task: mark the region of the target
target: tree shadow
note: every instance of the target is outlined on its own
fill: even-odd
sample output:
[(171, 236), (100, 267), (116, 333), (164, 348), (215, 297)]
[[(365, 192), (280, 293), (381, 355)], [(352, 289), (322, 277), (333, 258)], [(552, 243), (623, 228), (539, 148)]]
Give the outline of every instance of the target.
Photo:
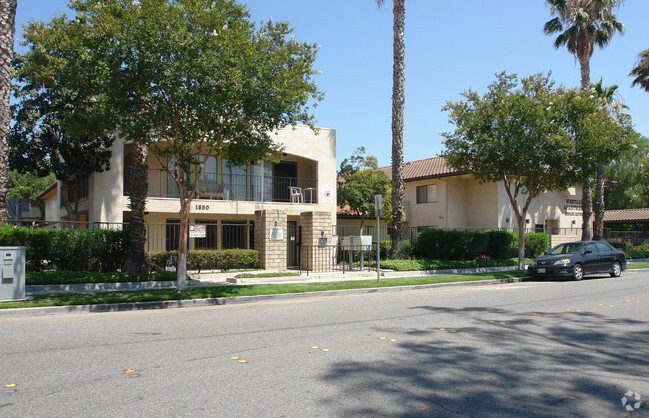
[[(600, 312), (522, 313), (499, 308), (450, 308), (422, 306), (413, 309), (426, 310), (440, 318), (461, 318), (472, 325), (460, 328), (400, 329), (398, 341), (387, 347), (393, 355), (386, 361), (347, 361), (334, 364), (324, 378), (338, 386), (341, 397), (353, 395), (361, 406), (348, 406), (343, 415), (395, 415), (422, 416), (619, 416), (627, 414), (619, 401), (628, 390), (649, 395), (647, 351), (649, 332), (645, 322), (609, 317)], [(396, 334), (394, 327), (376, 329), (378, 333), (390, 332)], [(638, 412), (648, 414), (649, 410), (644, 403)], [(323, 402), (335, 402), (334, 398)]]

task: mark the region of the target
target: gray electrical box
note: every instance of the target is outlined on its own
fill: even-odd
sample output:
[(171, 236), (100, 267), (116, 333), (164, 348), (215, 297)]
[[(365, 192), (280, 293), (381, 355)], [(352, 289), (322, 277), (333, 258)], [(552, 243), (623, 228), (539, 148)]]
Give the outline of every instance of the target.
[(0, 247), (0, 301), (16, 301), (25, 299), (25, 269), (26, 247)]

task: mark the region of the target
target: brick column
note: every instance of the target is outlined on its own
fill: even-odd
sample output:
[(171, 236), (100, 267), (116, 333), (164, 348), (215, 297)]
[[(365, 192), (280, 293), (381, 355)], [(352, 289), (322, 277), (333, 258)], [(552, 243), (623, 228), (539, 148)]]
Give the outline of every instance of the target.
[[(287, 261), (287, 211), (274, 209), (262, 211), (255, 211), (254, 236), (254, 248), (259, 251), (260, 259), (260, 267), (269, 270), (286, 271)], [(271, 239), (271, 228), (278, 228), (282, 231), (280, 240)]]
[[(332, 221), (330, 212), (304, 212), (300, 214), (301, 236), (301, 243), (303, 247), (300, 254), (301, 260), (301, 267), (306, 270), (312, 271), (325, 270), (330, 270), (333, 266), (333, 250), (330, 246), (332, 245)], [(321, 237), (323, 233), (328, 239), (326, 247), (318, 247), (318, 237)]]

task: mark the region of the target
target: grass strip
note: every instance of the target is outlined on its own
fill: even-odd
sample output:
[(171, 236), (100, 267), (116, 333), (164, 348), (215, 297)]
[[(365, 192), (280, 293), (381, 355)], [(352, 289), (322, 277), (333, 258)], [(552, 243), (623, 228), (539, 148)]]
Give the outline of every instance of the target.
[(195, 299), (297, 293), (337, 290), (402, 286), (468, 281), (475, 281), (506, 278), (521, 277), (526, 273), (518, 271), (470, 274), (462, 275), (448, 275), (402, 278), (383, 278), (379, 284), (374, 280), (325, 282), (315, 283), (267, 284), (232, 286), (200, 287), (190, 288), (184, 293), (177, 293), (172, 289), (158, 289), (131, 291), (107, 292), (96, 293), (92, 292), (69, 294), (58, 294), (34, 296), (34, 300), (17, 302), (0, 302), (0, 309), (55, 306), (82, 305), (117, 303), (125, 303)]

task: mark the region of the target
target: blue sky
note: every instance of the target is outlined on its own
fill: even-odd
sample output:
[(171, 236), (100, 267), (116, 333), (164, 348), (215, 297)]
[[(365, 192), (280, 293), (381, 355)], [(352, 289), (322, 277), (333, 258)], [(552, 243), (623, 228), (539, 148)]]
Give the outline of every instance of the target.
[[(551, 18), (544, 0), (454, 0), (450, 1), (406, 0), (406, 92), (404, 146), (404, 161), (412, 161), (436, 156), (444, 149), (439, 131), (452, 131), (447, 114), (440, 111), (446, 100), (457, 101), (462, 91), (471, 88), (483, 92), (494, 79), (494, 73), (504, 70), (524, 76), (537, 72), (552, 71), (552, 78), (558, 83), (575, 88), (580, 82), (579, 66), (565, 49), (555, 51), (552, 38), (543, 34), (542, 25)], [(319, 126), (337, 129), (337, 162), (350, 156), (356, 147), (364, 146), (367, 154), (377, 156), (380, 165), (391, 165), (392, 18), (391, 1), (379, 11), (374, 0), (245, 0), (254, 20), (288, 20), (294, 28), (296, 40), (321, 45), (315, 68), (323, 73), (316, 80), (326, 96), (315, 111)], [(603, 77), (604, 85), (618, 84), (622, 100), (630, 109), (637, 131), (649, 137), (649, 94), (637, 87), (632, 88), (629, 73), (639, 52), (649, 47), (648, 0), (627, 0), (618, 13), (618, 19), (626, 25), (626, 35), (615, 37), (605, 50), (596, 49), (591, 60), (591, 82)], [(30, 20), (48, 20), (53, 16), (67, 11), (65, 0), (18, 0), (17, 39), (23, 24)]]

